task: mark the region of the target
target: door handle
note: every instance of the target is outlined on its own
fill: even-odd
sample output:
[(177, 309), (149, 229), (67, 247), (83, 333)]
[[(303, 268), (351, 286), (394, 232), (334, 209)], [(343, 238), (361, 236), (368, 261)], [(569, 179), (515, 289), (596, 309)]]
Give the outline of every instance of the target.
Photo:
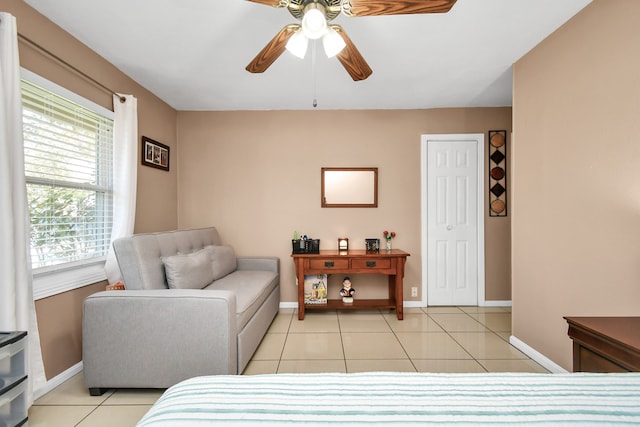
[(324, 264), (325, 267), (334, 267), (334, 262), (332, 261), (326, 261)]
[(449, 231), (453, 229), (454, 228), (450, 225), (447, 225), (446, 229)]
[(366, 264), (367, 267), (376, 267), (376, 261), (367, 261)]

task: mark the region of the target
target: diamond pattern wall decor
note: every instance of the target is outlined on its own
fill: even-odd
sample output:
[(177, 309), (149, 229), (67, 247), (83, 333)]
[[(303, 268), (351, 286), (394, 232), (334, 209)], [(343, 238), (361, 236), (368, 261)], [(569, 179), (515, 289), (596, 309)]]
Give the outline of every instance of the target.
[(497, 131), (489, 131), (489, 213), (491, 217), (507, 216), (507, 147), (506, 130), (499, 130)]

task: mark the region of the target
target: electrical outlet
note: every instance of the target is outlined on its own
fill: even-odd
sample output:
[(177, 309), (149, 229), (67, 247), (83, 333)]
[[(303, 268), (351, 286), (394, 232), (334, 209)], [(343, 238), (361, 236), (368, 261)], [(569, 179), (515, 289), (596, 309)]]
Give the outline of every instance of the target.
[(417, 297), (418, 295), (418, 288), (416, 287), (412, 287), (411, 290), (411, 297)]

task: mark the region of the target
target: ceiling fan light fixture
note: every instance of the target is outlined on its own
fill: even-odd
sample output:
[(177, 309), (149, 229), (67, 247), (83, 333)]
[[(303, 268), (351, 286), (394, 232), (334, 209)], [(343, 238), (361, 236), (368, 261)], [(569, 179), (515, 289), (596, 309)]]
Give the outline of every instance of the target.
[(333, 28), (329, 27), (327, 31), (322, 40), (324, 49), (326, 54), (328, 58), (332, 58), (339, 53), (345, 48), (346, 44), (342, 37)]
[(328, 28), (325, 14), (321, 10), (316, 7), (311, 7), (306, 11), (302, 20), (302, 29), (307, 38), (314, 40), (324, 36), (326, 33)]
[(286, 45), (286, 49), (295, 56), (301, 59), (305, 57), (308, 45), (308, 39), (301, 28), (293, 34), (289, 40)]

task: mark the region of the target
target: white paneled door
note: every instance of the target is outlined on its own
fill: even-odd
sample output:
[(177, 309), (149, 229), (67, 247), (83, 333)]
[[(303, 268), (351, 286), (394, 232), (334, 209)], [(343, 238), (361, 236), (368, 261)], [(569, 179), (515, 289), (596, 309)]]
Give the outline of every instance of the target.
[[(483, 153), (483, 134), (470, 135), (423, 135), (423, 153), (426, 157), (423, 162), (423, 169), (426, 165), (426, 196), (426, 219), (423, 219), (423, 231), (426, 223), (426, 249), (423, 242), (423, 258), (426, 250), (426, 264), (423, 260), (423, 278), (426, 270), (427, 286), (427, 302), (428, 306), (445, 305), (477, 305), (484, 302), (484, 298), (479, 293), (480, 287), (484, 293), (484, 258), (483, 217), (482, 167), (484, 158)], [(425, 198), (423, 191), (423, 203)]]

